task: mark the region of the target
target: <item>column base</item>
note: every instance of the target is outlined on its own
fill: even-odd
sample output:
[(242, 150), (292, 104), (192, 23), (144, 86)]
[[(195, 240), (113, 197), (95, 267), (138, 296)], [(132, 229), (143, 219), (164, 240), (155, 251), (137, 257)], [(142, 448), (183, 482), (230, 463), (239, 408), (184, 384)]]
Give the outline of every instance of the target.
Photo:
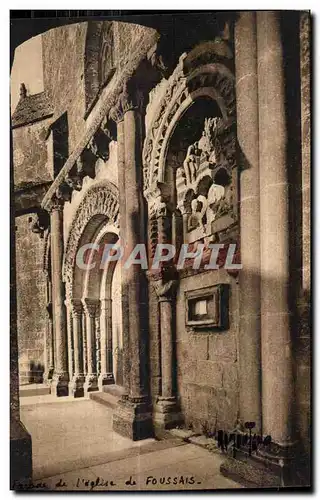
[(52, 382), (53, 377), (54, 373), (54, 368), (50, 368), (47, 372), (45, 372), (43, 377), (44, 381), (44, 383), (49, 384), (53, 383)]
[(115, 384), (114, 376), (113, 373), (106, 373), (104, 374), (100, 374), (98, 380), (98, 384), (99, 390), (102, 390), (103, 386), (108, 385)]
[(54, 373), (53, 376), (51, 386), (51, 394), (58, 396), (56, 397), (61, 397), (68, 396), (69, 392), (69, 387), (68, 389), (69, 382), (69, 378), (68, 373)]
[(29, 489), (29, 486), (32, 480), (32, 443), (30, 434), (29, 434), (20, 420), (12, 420), (10, 427), (10, 490), (24, 490)]
[(72, 380), (69, 384), (69, 394), (73, 396), (75, 398), (80, 397), (84, 397), (84, 385), (85, 379), (84, 375), (80, 374), (79, 375), (75, 375)]
[(143, 398), (132, 398), (125, 396), (119, 401), (118, 406), (113, 415), (113, 430), (123, 436), (128, 437), (134, 441), (150, 438), (154, 436), (154, 432), (152, 419), (152, 415), (150, 403)]
[(225, 462), (220, 466), (220, 471), (224, 476), (234, 480), (247, 487), (267, 488), (271, 487), (310, 486), (310, 480), (308, 467), (303, 467), (301, 461), (301, 454), (296, 445), (284, 447), (280, 446), (275, 443), (271, 443), (267, 447), (260, 448), (257, 452), (253, 452), (250, 457), (241, 451), (237, 451), (235, 459), (229, 456)]
[(155, 406), (154, 413), (153, 417), (155, 425), (165, 429), (170, 429), (182, 424), (183, 422), (183, 417), (176, 399), (175, 397), (158, 397), (157, 402)]
[(91, 374), (86, 376), (84, 386), (84, 391), (87, 392), (99, 391), (98, 384), (97, 375), (93, 374)]

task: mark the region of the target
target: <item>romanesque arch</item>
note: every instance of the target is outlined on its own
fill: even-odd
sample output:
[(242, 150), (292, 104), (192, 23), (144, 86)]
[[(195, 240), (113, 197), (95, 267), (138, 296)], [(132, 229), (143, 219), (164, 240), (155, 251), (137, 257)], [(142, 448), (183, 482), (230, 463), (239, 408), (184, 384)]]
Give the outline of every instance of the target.
[(119, 213), (118, 190), (116, 186), (108, 181), (101, 181), (93, 186), (87, 191), (76, 212), (72, 222), (66, 246), (63, 270), (63, 279), (66, 284), (66, 290), (67, 300), (72, 297), (75, 285), (79, 283), (79, 273), (75, 264), (77, 251), (81, 245), (92, 242), (96, 233), (103, 225), (110, 224), (115, 228), (115, 232), (119, 230)]
[[(161, 236), (159, 229), (159, 211), (166, 209), (168, 217), (182, 217), (181, 225), (183, 234), (169, 235), (169, 239), (185, 238), (188, 231), (187, 243), (200, 240), (209, 235), (226, 232), (237, 224), (237, 189), (238, 183), (236, 163), (235, 100), (235, 94), (232, 53), (227, 43), (219, 38), (214, 41), (200, 44), (189, 53), (181, 56), (178, 65), (170, 78), (164, 95), (160, 102), (149, 127), (143, 149), (143, 166), (144, 194), (148, 201), (150, 230), (149, 235), (152, 249)], [(215, 103), (216, 110), (203, 117), (203, 124), (196, 137), (193, 137), (192, 142), (182, 147), (183, 158), (169, 159), (170, 149), (184, 119), (188, 120), (200, 100), (205, 100), (209, 103)], [(192, 233), (193, 228), (198, 230)], [(185, 133), (182, 129), (181, 136)]]

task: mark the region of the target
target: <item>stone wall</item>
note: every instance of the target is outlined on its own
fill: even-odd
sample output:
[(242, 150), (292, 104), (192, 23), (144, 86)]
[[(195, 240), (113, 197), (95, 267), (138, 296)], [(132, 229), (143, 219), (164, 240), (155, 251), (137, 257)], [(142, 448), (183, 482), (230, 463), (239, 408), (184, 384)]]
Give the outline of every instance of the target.
[(43, 268), (44, 239), (39, 238), (39, 235), (31, 232), (29, 220), (31, 214), (27, 214), (16, 218), (16, 264), (17, 286), (17, 313), (18, 335), (19, 368), (20, 384), (24, 384), (36, 382), (41, 383), (44, 367), (44, 342), (46, 326), (46, 281)]
[(43, 62), (44, 84), (45, 90), (49, 93), (52, 98), (54, 109), (54, 114), (53, 121), (57, 120), (63, 113), (67, 112), (69, 136), (69, 155), (79, 141), (85, 130), (85, 122), (84, 118), (85, 110), (84, 83), (84, 57), (87, 23), (79, 23), (53, 29), (48, 31), (42, 35), (43, 51)]
[[(197, 432), (215, 431), (221, 429), (230, 430), (234, 428), (238, 415), (238, 401), (239, 397), (238, 378), (238, 350), (237, 346), (238, 338), (238, 308), (239, 291), (235, 279), (231, 277), (223, 270), (218, 270), (187, 277), (181, 280), (177, 295), (177, 314), (176, 318), (177, 330), (176, 339), (178, 388), (182, 409), (187, 427), (191, 427)], [(221, 283), (229, 283), (230, 287), (229, 306), (229, 329), (224, 331), (201, 331), (194, 333), (188, 332), (185, 325), (185, 302), (184, 295), (186, 291), (195, 290)]]
[(16, 188), (22, 188), (28, 185), (42, 183), (48, 181), (53, 180), (52, 166), (48, 160), (48, 152), (45, 140), (50, 120), (42, 120), (42, 121), (14, 129), (12, 134), (13, 138), (14, 183)]

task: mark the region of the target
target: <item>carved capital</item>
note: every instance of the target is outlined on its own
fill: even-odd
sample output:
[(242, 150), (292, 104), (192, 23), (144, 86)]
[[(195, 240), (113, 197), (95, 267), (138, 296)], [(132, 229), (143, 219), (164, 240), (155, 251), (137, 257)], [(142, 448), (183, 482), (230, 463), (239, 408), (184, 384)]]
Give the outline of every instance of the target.
[(50, 214), (54, 211), (63, 211), (64, 205), (65, 200), (61, 197), (57, 197), (55, 193), (53, 196), (48, 204), (48, 205), (47, 209)]
[(119, 97), (119, 100), (116, 105), (112, 107), (109, 113), (109, 116), (111, 120), (118, 124), (119, 123), (124, 120), (124, 111), (123, 111), (121, 99)]
[(132, 84), (131, 85), (125, 84), (123, 88), (123, 91), (120, 97), (121, 106), (124, 114), (125, 113), (131, 110), (137, 110), (141, 111), (143, 106), (143, 95), (142, 91)]
[(83, 305), (81, 301), (81, 299), (75, 299), (75, 298), (70, 300), (70, 306), (72, 314), (75, 317), (81, 317), (83, 310)]
[(100, 301), (101, 300), (97, 299), (84, 298), (83, 300), (82, 298), (83, 309), (84, 307), (85, 314), (91, 318), (95, 318), (100, 312)]
[(176, 292), (177, 284), (178, 284), (177, 280), (175, 280), (165, 281), (161, 279), (162, 280), (153, 280), (152, 283), (154, 287), (156, 293), (160, 302), (163, 301), (169, 301), (174, 300)]

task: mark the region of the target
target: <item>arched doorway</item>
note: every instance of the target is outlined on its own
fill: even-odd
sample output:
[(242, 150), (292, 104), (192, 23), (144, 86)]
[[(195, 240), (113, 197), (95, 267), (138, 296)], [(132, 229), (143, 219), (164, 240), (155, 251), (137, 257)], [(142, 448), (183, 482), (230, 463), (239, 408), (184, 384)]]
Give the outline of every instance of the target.
[(122, 338), (121, 281), (121, 264), (114, 261), (103, 260), (103, 252), (118, 241), (119, 235), (118, 213), (119, 213), (117, 188), (107, 181), (93, 186), (85, 195), (76, 213), (69, 235), (66, 251), (64, 274), (66, 285), (66, 300), (68, 324), (68, 348), (70, 391), (75, 397), (84, 395), (84, 393), (103, 389), (105, 385), (114, 384), (123, 385), (122, 366), (123, 345)]
[[(161, 346), (160, 350), (161, 378), (156, 417), (159, 423), (168, 427), (179, 423), (181, 407), (185, 423), (201, 433), (204, 426), (210, 429), (225, 422), (232, 428), (238, 411), (237, 395), (233, 385), (227, 388), (222, 373), (233, 372), (237, 381), (237, 372), (235, 348), (238, 326), (235, 319), (230, 316), (230, 324), (222, 329), (216, 328), (215, 322), (219, 312), (215, 307), (220, 287), (232, 288), (233, 297), (237, 296), (237, 287), (226, 271), (208, 271), (204, 269), (210, 255), (209, 246), (213, 243), (236, 243), (238, 236), (238, 174), (236, 152), (235, 92), (232, 55), (226, 41), (216, 40), (198, 45), (190, 53), (181, 55), (178, 65), (169, 80), (167, 88), (148, 129), (143, 152), (144, 178), (144, 194), (148, 202), (150, 247), (153, 258), (157, 243), (173, 243), (178, 255), (183, 242), (188, 248), (188, 252), (193, 253), (202, 248), (200, 267), (193, 269), (193, 258), (182, 268), (178, 268), (174, 260), (152, 277), (159, 304)], [(221, 359), (226, 360), (223, 366)]]

